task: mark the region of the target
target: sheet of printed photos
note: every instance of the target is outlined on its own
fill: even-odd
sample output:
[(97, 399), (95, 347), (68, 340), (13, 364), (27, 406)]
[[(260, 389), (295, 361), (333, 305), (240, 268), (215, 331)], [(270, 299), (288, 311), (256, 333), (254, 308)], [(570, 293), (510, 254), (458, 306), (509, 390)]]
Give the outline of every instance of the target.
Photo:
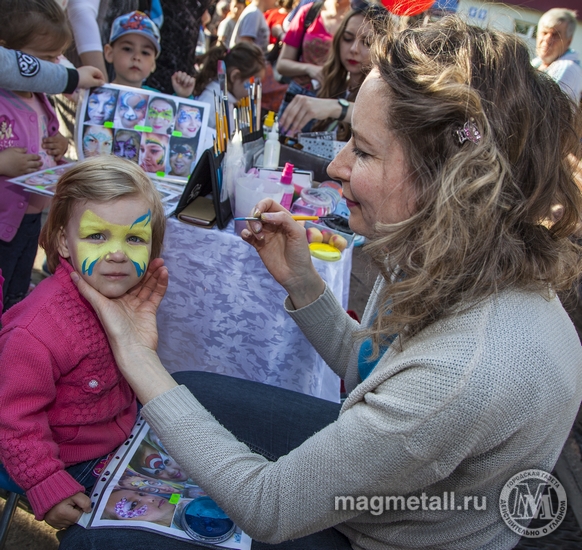
[[(61, 175), (65, 173), (68, 169), (75, 165), (75, 163), (69, 163), (31, 173), (8, 180), (33, 192), (44, 195), (52, 196), (55, 192), (56, 184)], [(172, 214), (176, 208), (183, 191), (183, 184), (180, 178), (167, 176), (162, 179), (151, 175), (149, 176), (159, 193), (164, 207), (165, 215), (168, 216)]]
[(209, 107), (206, 103), (143, 89), (110, 84), (85, 91), (77, 110), (76, 141), (79, 158), (110, 154), (126, 158), (140, 165), (146, 172), (159, 178), (170, 176), (186, 182), (204, 148), (209, 112)]
[[(135, 528), (149, 530), (168, 535), (188, 542), (196, 543), (184, 530), (181, 525), (181, 517), (185, 506), (193, 500), (207, 495), (170, 456), (157, 436), (145, 421), (140, 417), (127, 441), (117, 451), (103, 470), (91, 494), (92, 510), (89, 514), (83, 514), (77, 523), (87, 528), (112, 527)], [(252, 541), (250, 537), (237, 527), (230, 538), (215, 546), (235, 550), (250, 550)]]

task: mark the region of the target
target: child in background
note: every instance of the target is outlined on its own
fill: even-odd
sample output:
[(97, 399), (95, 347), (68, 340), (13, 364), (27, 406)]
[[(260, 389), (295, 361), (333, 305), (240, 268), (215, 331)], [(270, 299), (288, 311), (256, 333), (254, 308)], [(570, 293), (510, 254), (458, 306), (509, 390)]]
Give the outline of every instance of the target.
[[(158, 91), (142, 84), (156, 69), (156, 59), (160, 53), (160, 33), (156, 25), (144, 12), (135, 11), (116, 18), (113, 23), (109, 43), (104, 46), (104, 58), (113, 65), (115, 72), (115, 78), (112, 83), (121, 85)], [(194, 78), (183, 72), (177, 71), (172, 77), (172, 84), (175, 94), (180, 97), (189, 98), (192, 93), (195, 82)]]
[(97, 157), (79, 163), (64, 174), (58, 183), (47, 221), (41, 233), (41, 244), (46, 251), (49, 268), (55, 274), (42, 281), (28, 297), (4, 314), (0, 340), (0, 461), (14, 482), (24, 489), (37, 519), (46, 521), (55, 528), (62, 528), (76, 522), (82, 511), (90, 510), (90, 500), (84, 493), (95, 481), (93, 470), (96, 464), (128, 437), (137, 418), (136, 398), (117, 368), (105, 334), (96, 313), (80, 295), (70, 276), (73, 269), (91, 286), (107, 297), (119, 297), (132, 288), (143, 276), (151, 259), (160, 256), (165, 226), (164, 212), (158, 193), (149, 179), (134, 162), (114, 157)]
[(231, 0), (228, 14), (219, 24), (217, 32), (217, 45), (221, 45), (227, 47), (229, 46), (234, 29), (239, 18), (246, 6), (245, 0)]
[[(47, 207), (50, 199), (41, 195), (27, 192), (23, 188), (6, 182), (11, 178), (54, 166), (61, 160), (67, 149), (68, 142), (58, 131), (58, 120), (52, 107), (44, 94), (0, 89), (0, 203), (0, 270), (5, 280), (3, 284), (3, 309), (6, 310), (24, 298), (28, 292), (32, 269), (37, 250), (42, 210)], [(63, 9), (53, 0), (6, 0), (2, 2), (3, 21), (0, 27), (0, 41), (6, 48), (18, 50), (42, 60), (55, 62), (72, 39)]]
[(215, 113), (214, 96), (222, 97), (218, 77), (218, 61), (223, 60), (226, 66), (229, 112), (231, 128), (234, 128), (233, 119), (233, 110), (235, 103), (244, 97), (248, 97), (248, 82), (251, 77), (263, 79), (265, 72), (265, 58), (260, 48), (252, 43), (240, 42), (229, 50), (224, 46), (216, 46), (210, 49), (201, 61), (202, 67), (197, 78), (194, 92), (197, 100), (210, 104), (208, 123), (210, 127), (215, 128), (216, 122)]

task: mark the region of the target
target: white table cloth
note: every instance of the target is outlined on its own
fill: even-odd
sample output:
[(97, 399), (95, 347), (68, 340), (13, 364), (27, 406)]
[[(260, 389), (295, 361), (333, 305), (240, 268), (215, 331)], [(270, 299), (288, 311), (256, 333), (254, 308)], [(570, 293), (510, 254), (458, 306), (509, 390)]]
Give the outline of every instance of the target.
[[(169, 287), (158, 313), (159, 341), (158, 355), (169, 372), (188, 370), (208, 371), (252, 380), (281, 387), (338, 402), (340, 381), (314, 349), (282, 307), (286, 293), (267, 271), (255, 250), (234, 233), (233, 222), (223, 231), (203, 229), (169, 218), (162, 256), (169, 270)], [(348, 301), (352, 254), (351, 246), (338, 262), (327, 262), (313, 258), (315, 266), (345, 308)]]

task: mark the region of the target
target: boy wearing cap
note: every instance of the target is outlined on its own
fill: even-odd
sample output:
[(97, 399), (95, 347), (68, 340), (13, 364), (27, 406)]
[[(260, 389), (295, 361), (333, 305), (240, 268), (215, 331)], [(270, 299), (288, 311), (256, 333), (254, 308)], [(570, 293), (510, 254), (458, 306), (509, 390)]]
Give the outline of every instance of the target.
[[(143, 85), (144, 80), (156, 69), (156, 59), (161, 51), (160, 44), (160, 34), (156, 24), (144, 13), (136, 11), (123, 15), (114, 20), (110, 36), (110, 42), (104, 46), (104, 58), (113, 65), (115, 72), (115, 78), (111, 83), (140, 88), (153, 89)], [(195, 83), (195, 79), (186, 73), (178, 71), (172, 77), (173, 90), (178, 97), (191, 98)]]

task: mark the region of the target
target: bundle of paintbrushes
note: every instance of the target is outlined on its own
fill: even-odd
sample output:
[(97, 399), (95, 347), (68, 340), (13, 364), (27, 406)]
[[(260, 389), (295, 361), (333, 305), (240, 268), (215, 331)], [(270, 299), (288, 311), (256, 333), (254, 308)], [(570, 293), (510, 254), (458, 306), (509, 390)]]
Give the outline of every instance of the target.
[(245, 87), (247, 90), (248, 95), (239, 100), (235, 116), (235, 126), (240, 129), (243, 135), (259, 130), (261, 126), (261, 114), (262, 86), (259, 78), (251, 77)]
[(234, 133), (240, 131), (244, 135), (259, 130), (261, 126), (262, 85), (259, 77), (251, 77), (245, 85), (248, 95), (240, 99), (233, 113), (233, 120), (234, 128), (231, 127), (231, 120), (229, 110), (226, 66), (224, 60), (218, 60), (217, 71), (220, 90), (219, 94), (214, 96), (214, 102), (216, 122), (216, 136), (214, 144), (214, 151), (216, 156), (226, 151)]
[(216, 156), (226, 151), (229, 142), (231, 137), (230, 118), (228, 99), (227, 79), (226, 66), (224, 60), (219, 60), (217, 66), (217, 72), (220, 89), (219, 96), (214, 95), (214, 102), (216, 122), (216, 136), (214, 144), (214, 150)]

